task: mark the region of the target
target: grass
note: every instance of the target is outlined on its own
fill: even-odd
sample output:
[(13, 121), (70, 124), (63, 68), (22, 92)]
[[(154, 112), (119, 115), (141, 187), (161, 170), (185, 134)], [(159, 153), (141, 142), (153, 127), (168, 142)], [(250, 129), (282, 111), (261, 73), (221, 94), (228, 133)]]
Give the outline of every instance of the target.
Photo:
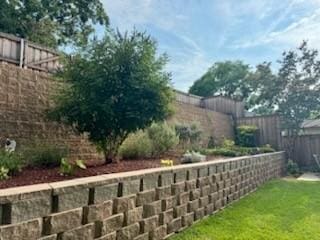
[(172, 240), (192, 240), (196, 239), (207, 240), (284, 240), (320, 240), (320, 183), (312, 182), (300, 182), (293, 180), (276, 180), (266, 184), (254, 193), (231, 205), (222, 211), (206, 219), (199, 222), (183, 232), (169, 239)]

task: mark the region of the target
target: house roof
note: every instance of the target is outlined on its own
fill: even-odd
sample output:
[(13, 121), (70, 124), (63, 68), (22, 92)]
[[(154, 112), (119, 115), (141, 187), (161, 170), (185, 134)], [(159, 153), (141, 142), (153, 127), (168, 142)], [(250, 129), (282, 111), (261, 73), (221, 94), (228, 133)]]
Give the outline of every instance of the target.
[(315, 119), (313, 120), (304, 120), (304, 121), (301, 125), (302, 128), (320, 128), (320, 119)]

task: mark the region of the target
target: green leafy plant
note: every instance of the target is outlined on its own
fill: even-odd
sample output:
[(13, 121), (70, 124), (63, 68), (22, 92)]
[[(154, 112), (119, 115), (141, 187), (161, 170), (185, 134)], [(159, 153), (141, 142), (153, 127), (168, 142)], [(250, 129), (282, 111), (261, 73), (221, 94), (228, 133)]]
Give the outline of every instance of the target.
[(155, 156), (159, 156), (164, 153), (168, 152), (169, 150), (173, 149), (177, 146), (179, 142), (179, 138), (176, 133), (174, 127), (170, 126), (165, 122), (163, 123), (153, 123), (150, 127), (146, 129), (146, 131), (151, 141), (152, 145), (152, 155)]
[(25, 159), (27, 165), (32, 166), (50, 167), (54, 167), (59, 166), (60, 162), (61, 159), (67, 156), (68, 151), (66, 147), (64, 146), (59, 146), (53, 145), (46, 143), (42, 143), (38, 141), (21, 150), (21, 152), (23, 159)]
[(0, 180), (5, 180), (9, 178), (8, 173), (9, 175), (9, 169), (5, 167), (1, 166), (0, 169)]
[(199, 124), (195, 123), (190, 124), (180, 123), (176, 123), (175, 125), (175, 129), (176, 133), (179, 137), (179, 143), (184, 149), (189, 148), (193, 149), (199, 147), (202, 134), (202, 130), (200, 129)]
[(294, 160), (289, 159), (287, 165), (287, 173), (289, 173), (291, 175), (296, 176), (300, 174), (300, 170), (298, 164), (293, 161)]
[(0, 151), (0, 168), (2, 167), (9, 170), (8, 174), (11, 175), (13, 175), (19, 172), (24, 165), (24, 164), (20, 156), (16, 153), (9, 153), (5, 151), (1, 150)]
[(136, 31), (124, 34), (109, 31), (103, 39), (91, 42), (86, 48), (76, 54), (65, 62), (62, 70), (57, 77), (62, 80), (66, 87), (61, 88), (55, 99), (54, 107), (49, 111), (48, 116), (53, 120), (59, 121), (71, 126), (80, 133), (87, 133), (89, 138), (104, 155), (105, 162), (109, 163), (116, 158), (120, 146), (129, 134), (150, 126), (152, 122), (165, 120), (172, 112), (171, 104), (174, 95), (170, 85), (170, 74), (166, 72), (164, 68), (167, 61), (166, 55), (158, 55), (156, 42), (147, 34)]
[(144, 131), (140, 130), (135, 133), (129, 135), (127, 139), (124, 141), (119, 150), (119, 154), (121, 158), (128, 159), (147, 158), (151, 157), (152, 153), (152, 143), (150, 139), (148, 134)]
[(235, 146), (235, 142), (233, 140), (225, 139), (224, 138), (222, 145), (222, 147), (227, 148), (233, 148)]
[(60, 164), (60, 170), (59, 170), (61, 175), (68, 176), (74, 175), (76, 170), (81, 169), (86, 169), (86, 167), (83, 161), (84, 160), (76, 160), (76, 161), (72, 163), (65, 158), (62, 158)]
[(236, 141), (237, 145), (245, 147), (257, 147), (258, 145), (258, 136), (259, 130), (257, 126), (253, 125), (241, 125), (237, 127), (236, 132)]
[(235, 151), (234, 150), (222, 147), (217, 147), (219, 148), (209, 149), (202, 149), (201, 152), (202, 153), (209, 156), (221, 156), (234, 157), (238, 156), (238, 153)]

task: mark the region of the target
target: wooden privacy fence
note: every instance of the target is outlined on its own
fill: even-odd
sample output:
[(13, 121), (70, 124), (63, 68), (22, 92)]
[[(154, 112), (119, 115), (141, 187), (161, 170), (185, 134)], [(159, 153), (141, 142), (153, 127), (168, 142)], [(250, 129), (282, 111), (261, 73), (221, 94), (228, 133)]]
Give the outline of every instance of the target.
[(264, 115), (266, 116), (262, 116), (246, 117), (237, 119), (237, 126), (242, 125), (254, 125), (258, 127), (259, 129), (259, 135), (258, 144), (261, 145), (269, 144), (274, 148), (278, 150), (282, 149), (281, 125), (281, 120), (279, 116), (277, 115)]
[(213, 96), (215, 97), (211, 97), (205, 98), (203, 100), (203, 107), (214, 111), (220, 112), (231, 115), (235, 118), (239, 118), (244, 117), (244, 103), (241, 101), (236, 101), (232, 99), (226, 97), (220, 96)]
[(244, 115), (244, 103), (240, 101), (236, 101), (226, 97), (216, 96), (218, 97), (210, 97), (206, 98), (186, 93), (182, 92), (178, 90), (175, 90), (176, 98), (177, 101), (180, 102), (193, 105), (199, 107), (214, 111), (231, 115), (235, 118), (243, 117)]
[(15, 37), (15, 36), (3, 33), (0, 33), (0, 61), (4, 61), (10, 63), (12, 63), (24, 68), (29, 68), (42, 71), (51, 72), (55, 70), (60, 66), (59, 61), (59, 54), (55, 51), (51, 49), (47, 48), (41, 46), (26, 40), (22, 38)]
[[(295, 160), (299, 165), (304, 167), (309, 166), (316, 166), (316, 163), (313, 157), (313, 153), (314, 154), (320, 155), (320, 134), (316, 134), (318, 135), (302, 135), (297, 138), (294, 149), (293, 154), (293, 160)], [(286, 146), (288, 139), (287, 137), (283, 137), (283, 145)]]

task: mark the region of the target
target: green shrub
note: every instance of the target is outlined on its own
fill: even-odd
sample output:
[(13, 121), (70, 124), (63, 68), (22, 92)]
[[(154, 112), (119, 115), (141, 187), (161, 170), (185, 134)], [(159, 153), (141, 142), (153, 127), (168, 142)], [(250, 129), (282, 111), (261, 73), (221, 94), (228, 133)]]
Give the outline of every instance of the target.
[(245, 147), (257, 147), (258, 139), (258, 135), (259, 129), (254, 125), (242, 125), (237, 127), (236, 136), (236, 141), (237, 145)]
[(184, 148), (191, 148), (193, 149), (198, 147), (201, 139), (202, 131), (197, 123), (188, 124), (182, 123), (176, 123), (175, 125), (175, 129), (176, 133), (179, 137), (179, 144)]
[(65, 176), (69, 176), (74, 175), (76, 170), (81, 169), (85, 169), (87, 168), (83, 161), (84, 160), (76, 160), (76, 161), (72, 163), (66, 159), (64, 158), (62, 158), (60, 164), (60, 169), (59, 171), (61, 175)]
[(2, 168), (3, 172), (9, 171), (6, 174), (13, 175), (20, 171), (24, 164), (20, 156), (16, 153), (9, 153), (5, 151), (1, 150), (0, 151), (0, 168)]
[(150, 139), (148, 134), (144, 131), (141, 130), (137, 132), (128, 136), (126, 140), (124, 141), (119, 150), (119, 154), (122, 158), (126, 159), (147, 158), (151, 157), (152, 153), (152, 143)]
[(9, 169), (8, 169), (5, 167), (1, 166), (0, 169), (0, 180), (5, 180), (9, 178), (8, 173), (9, 175)]
[(235, 146), (235, 142), (233, 140), (225, 139), (222, 144), (222, 147), (227, 148), (233, 148)]
[(153, 123), (150, 127), (146, 129), (146, 131), (151, 141), (152, 145), (152, 155), (155, 156), (159, 156), (164, 153), (175, 148), (178, 145), (179, 141), (179, 137), (178, 137), (174, 128), (170, 126), (165, 122), (163, 123)]
[(21, 151), (23, 159), (25, 159), (26, 163), (30, 166), (43, 167), (54, 167), (59, 166), (60, 162), (62, 158), (66, 157), (68, 152), (66, 147), (59, 147), (55, 145), (51, 145), (47, 143), (41, 143), (37, 142), (25, 148)]
[(221, 156), (236, 157), (238, 153), (235, 151), (231, 149), (222, 147), (216, 147), (218, 148), (208, 149), (202, 149), (200, 152), (203, 154), (211, 156)]
[(202, 148), (201, 153), (207, 155), (213, 155), (224, 156), (233, 157), (238, 156), (253, 155), (262, 153), (266, 153), (275, 152), (275, 151), (270, 145), (266, 145), (262, 147), (244, 147), (238, 146), (233, 144), (233, 141), (227, 140), (229, 141), (224, 141), (223, 147), (218, 147), (211, 149), (203, 149)]
[(287, 173), (289, 173), (291, 175), (297, 175), (301, 172), (300, 171), (298, 164), (293, 161), (294, 160), (289, 159), (287, 165)]

